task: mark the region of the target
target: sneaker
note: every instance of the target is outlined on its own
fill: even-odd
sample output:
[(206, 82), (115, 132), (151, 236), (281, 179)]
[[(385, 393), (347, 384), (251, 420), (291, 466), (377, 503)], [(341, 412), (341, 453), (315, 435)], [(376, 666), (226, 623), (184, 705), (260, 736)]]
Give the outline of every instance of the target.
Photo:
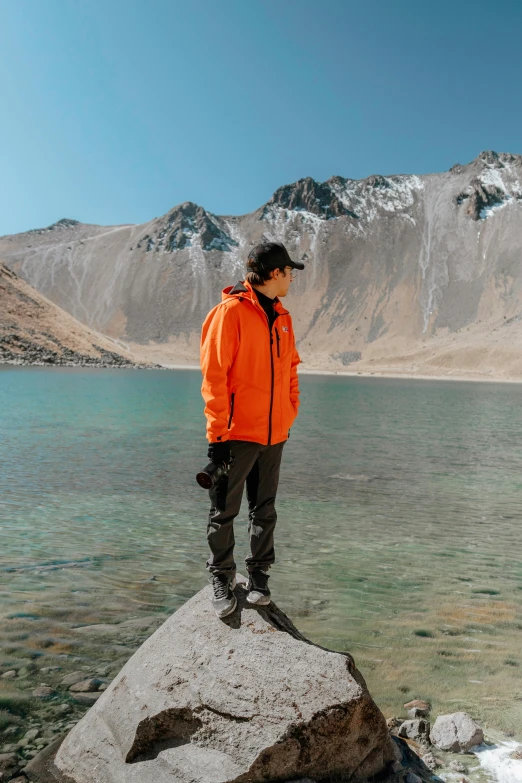
[(256, 569), (249, 573), (248, 590), (247, 598), (246, 599), (248, 603), (256, 605), (268, 605), (271, 601), (271, 595), (267, 584), (269, 577), (268, 573), (260, 569)]
[(231, 579), (224, 574), (216, 574), (212, 576), (211, 581), (213, 591), (212, 606), (218, 618), (222, 619), (233, 613), (237, 605), (237, 599), (233, 592), (236, 585), (236, 579), (234, 575)]

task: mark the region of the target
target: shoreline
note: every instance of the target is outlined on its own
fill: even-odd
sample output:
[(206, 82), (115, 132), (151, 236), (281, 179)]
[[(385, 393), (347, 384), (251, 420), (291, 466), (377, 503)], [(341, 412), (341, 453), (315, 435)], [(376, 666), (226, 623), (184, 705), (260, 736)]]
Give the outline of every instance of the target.
[[(298, 375), (310, 375), (371, 378), (400, 379), (409, 380), (421, 380), (465, 382), (522, 384), (522, 378), (485, 377), (467, 376), (465, 374), (457, 375), (435, 375), (404, 373), (397, 373), (382, 371), (374, 371), (370, 372), (364, 371), (351, 372), (339, 370), (330, 370), (315, 368), (304, 368), (298, 370)], [(195, 364), (179, 364), (161, 363), (161, 368), (169, 370), (200, 370), (200, 366)]]
[[(354, 372), (312, 368), (303, 368), (298, 370), (299, 375), (331, 376), (368, 379), (369, 378), (394, 380), (433, 381), (480, 383), (501, 384), (522, 384), (522, 378), (512, 378), (484, 376), (485, 377), (468, 376), (464, 373), (451, 375), (435, 375), (380, 371), (360, 371)], [(136, 362), (135, 364), (103, 363), (88, 363), (58, 362), (54, 363), (46, 362), (9, 361), (0, 361), (0, 367), (38, 367), (51, 368), (56, 367), (78, 369), (115, 369), (122, 370), (126, 369), (139, 370), (181, 370), (200, 371), (200, 366), (196, 364), (160, 363), (150, 364)]]

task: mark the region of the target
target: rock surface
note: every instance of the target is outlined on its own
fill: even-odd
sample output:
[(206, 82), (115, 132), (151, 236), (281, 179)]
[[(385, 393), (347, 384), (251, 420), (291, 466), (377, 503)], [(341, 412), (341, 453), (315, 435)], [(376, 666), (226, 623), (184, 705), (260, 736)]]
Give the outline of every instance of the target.
[(410, 739), (422, 744), (426, 744), (429, 742), (430, 728), (430, 723), (424, 719), (414, 719), (405, 721), (401, 725), (398, 734), (401, 737)]
[(467, 752), (470, 748), (483, 742), (484, 738), (482, 729), (478, 723), (468, 714), (464, 712), (458, 712), (451, 714), (438, 716), (431, 730), (430, 735), (431, 743), (441, 750), (456, 752)]
[(137, 651), (83, 719), (72, 730), (58, 750), (54, 762), (57, 772), (73, 783), (173, 783), (253, 783), (275, 779), (322, 778), (340, 773), (360, 780), (390, 768), (396, 757), (384, 718), (372, 700), (351, 657), (315, 646), (305, 639), (275, 605), (256, 609), (247, 604), (241, 582), (236, 589), (238, 610), (223, 622), (216, 618), (210, 606), (210, 586), (201, 591), (175, 613)]

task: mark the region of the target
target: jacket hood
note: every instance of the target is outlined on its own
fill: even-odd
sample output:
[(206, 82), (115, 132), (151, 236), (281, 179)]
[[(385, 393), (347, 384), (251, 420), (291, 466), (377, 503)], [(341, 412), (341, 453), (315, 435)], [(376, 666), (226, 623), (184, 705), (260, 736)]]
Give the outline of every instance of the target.
[[(251, 284), (247, 281), (238, 281), (235, 286), (228, 286), (222, 290), (222, 301), (226, 301), (230, 299), (246, 299), (252, 302), (253, 305), (257, 307), (261, 307), (258, 299)], [(282, 305), (278, 297), (276, 297), (274, 301), (274, 308), (281, 315), (289, 313)]]

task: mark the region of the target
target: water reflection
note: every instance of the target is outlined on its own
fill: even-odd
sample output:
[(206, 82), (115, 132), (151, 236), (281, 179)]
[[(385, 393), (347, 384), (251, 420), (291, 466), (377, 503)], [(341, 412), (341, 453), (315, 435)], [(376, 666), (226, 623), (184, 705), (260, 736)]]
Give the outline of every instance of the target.
[[(522, 477), (522, 389), (519, 385), (459, 383), (302, 376), (302, 411), (285, 450), (280, 489), (277, 557), (271, 585), (279, 604), (313, 640), (336, 649), (351, 649), (381, 707), (391, 715), (405, 701), (416, 696), (433, 700), (436, 709), (462, 708), (500, 728), (518, 730), (522, 716), (522, 584), (520, 504)], [(0, 368), (0, 562), (1, 668), (34, 654), (50, 662), (59, 655), (99, 656), (99, 640), (75, 637), (74, 626), (172, 612), (205, 583), (207, 498), (193, 481), (206, 456), (198, 373), (18, 368)], [(238, 563), (246, 553), (245, 513), (238, 523)], [(140, 641), (135, 635), (127, 653)]]

